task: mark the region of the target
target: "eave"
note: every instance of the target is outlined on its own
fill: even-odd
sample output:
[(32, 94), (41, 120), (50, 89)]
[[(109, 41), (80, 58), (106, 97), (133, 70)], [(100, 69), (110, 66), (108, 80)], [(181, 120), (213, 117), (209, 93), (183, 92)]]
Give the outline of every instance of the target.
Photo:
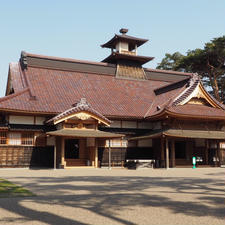
[(168, 119), (169, 117), (174, 118), (187, 119), (191, 119), (208, 120), (225, 120), (225, 115), (224, 117), (220, 116), (207, 116), (197, 115), (183, 114), (172, 112), (166, 109), (164, 109), (164, 110), (157, 114), (146, 118), (148, 120), (153, 120)]
[(154, 59), (154, 57), (139, 56), (126, 54), (116, 53), (118, 52), (113, 52), (113, 53), (102, 61), (103, 62), (113, 63), (114, 64), (118, 62), (118, 60), (131, 61), (132, 61), (139, 64), (140, 65), (142, 65)]
[(148, 39), (146, 39), (138, 38), (126, 35), (119, 35), (115, 34), (114, 37), (104, 44), (101, 45), (102, 48), (115, 48), (115, 46), (119, 41), (123, 41), (128, 43), (132, 46), (130, 46), (130, 51), (132, 51), (135, 47), (136, 44), (138, 48), (140, 46), (142, 45), (148, 41)]

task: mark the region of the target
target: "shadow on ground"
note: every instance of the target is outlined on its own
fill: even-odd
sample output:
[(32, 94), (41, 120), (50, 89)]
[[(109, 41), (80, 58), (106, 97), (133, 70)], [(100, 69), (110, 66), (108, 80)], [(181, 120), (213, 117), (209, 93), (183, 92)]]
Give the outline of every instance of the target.
[[(142, 207), (157, 207), (171, 210), (173, 214), (182, 214), (200, 217), (207, 215), (219, 219), (223, 219), (225, 214), (225, 209), (224, 205), (225, 201), (224, 181), (217, 179), (209, 179), (176, 177), (143, 177), (123, 176), (119, 177), (111, 176), (69, 176), (67, 177), (42, 177), (32, 178), (32, 182), (28, 182), (27, 187), (35, 188), (35, 192), (38, 196), (25, 199), (25, 201), (32, 201), (41, 205), (49, 204), (49, 208), (53, 205), (83, 209), (94, 214), (110, 219), (116, 223), (131, 225), (135, 224), (127, 219), (122, 219), (115, 213), (119, 210), (131, 209), (135, 206)], [(0, 203), (0, 207), (9, 211), (17, 214), (19, 218), (8, 218), (0, 219), (0, 223), (14, 222), (17, 223), (24, 221), (39, 221), (48, 224), (60, 225), (75, 224), (82, 225), (87, 224), (80, 221), (60, 216), (49, 211), (41, 212), (33, 208), (25, 207), (23, 203), (25, 198), (14, 198), (12, 199), (1, 199)], [(171, 197), (175, 194), (183, 194), (192, 196), (196, 194), (195, 201), (191, 200), (182, 201)], [(17, 177), (17, 181), (27, 179), (24, 177)], [(12, 204), (7, 204), (8, 200)]]

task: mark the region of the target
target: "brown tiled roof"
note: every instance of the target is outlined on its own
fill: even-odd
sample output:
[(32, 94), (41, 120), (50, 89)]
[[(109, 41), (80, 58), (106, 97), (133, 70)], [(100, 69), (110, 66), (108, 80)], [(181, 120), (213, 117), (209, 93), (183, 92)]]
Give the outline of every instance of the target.
[[(26, 111), (56, 114), (63, 112), (71, 107), (72, 104), (82, 98), (86, 98), (93, 108), (105, 116), (110, 117), (122, 117), (143, 118), (148, 108), (151, 104), (155, 96), (153, 89), (169, 83), (164, 81), (153, 81), (149, 80), (141, 81), (135, 81), (127, 79), (119, 79), (114, 76), (86, 73), (65, 71), (34, 67), (30, 67), (28, 63), (28, 67), (20, 74), (15, 75), (19, 79), (26, 77), (29, 84), (24, 91), (14, 94), (0, 100), (0, 109), (5, 110)], [(15, 80), (12, 80), (13, 86), (15, 85)], [(31, 98), (32, 96), (37, 98)]]
[[(153, 104), (149, 110), (145, 117), (154, 118), (160, 118), (164, 116), (169, 114), (175, 116), (184, 116), (202, 118), (206, 117), (209, 118), (221, 118), (225, 119), (225, 114), (224, 105), (220, 103), (213, 98), (207, 93), (208, 97), (215, 103), (215, 108), (211, 106), (192, 104), (188, 104), (180, 105), (183, 101), (189, 97), (201, 82), (198, 74), (193, 74), (191, 78), (187, 82), (182, 85), (184, 86), (177, 89), (180, 91), (175, 91), (176, 95), (175, 95), (170, 98), (163, 104), (158, 104), (160, 105)], [(159, 93), (156, 98), (156, 103), (160, 102), (159, 98), (163, 98), (164, 94), (163, 90), (170, 90), (169, 87), (178, 84), (183, 84), (180, 80), (179, 82), (166, 85), (156, 89), (155, 92), (156, 94)], [(173, 93), (173, 90), (165, 93), (168, 97), (168, 93)]]
[(181, 105), (173, 107), (171, 107), (168, 109), (167, 110), (168, 113), (172, 113), (181, 115), (182, 116), (196, 117), (204, 119), (205, 118), (220, 118), (225, 119), (225, 110), (204, 105), (190, 104), (184, 104), (186, 105)]
[[(166, 92), (155, 96), (154, 101), (153, 99), (152, 103), (146, 112), (145, 116), (143, 117), (147, 118), (150, 117), (154, 115), (154, 116), (161, 113), (161, 112), (165, 110), (166, 107), (172, 103), (174, 99), (182, 93), (186, 88), (186, 83), (184, 83), (183, 86), (180, 87), (175, 89), (172, 89)], [(163, 85), (162, 87), (164, 87)]]
[[(148, 69), (144, 69), (150, 73), (148, 80), (142, 80), (120, 79), (111, 73), (109, 74), (98, 73), (98, 68), (94, 73), (85, 71), (74, 71), (76, 66), (70, 71), (71, 65), (64, 64), (59, 68), (53, 68), (56, 62), (67, 62), (66, 59), (44, 57), (30, 54), (33, 58), (27, 60), (27, 68), (22, 70), (20, 64), (16, 63), (10, 64), (10, 73), (15, 94), (4, 97), (0, 99), (0, 111), (15, 111), (39, 113), (44, 113), (54, 115), (64, 112), (69, 109), (74, 102), (78, 102), (81, 98), (85, 98), (96, 111), (109, 118), (138, 118), (143, 119), (161, 113), (170, 107), (176, 98), (186, 92), (189, 87), (187, 87), (188, 82), (188, 78), (194, 76), (189, 73), (185, 73)], [(48, 65), (49, 61), (52, 61), (51, 68), (45, 68), (46, 63)], [(211, 112), (215, 111), (215, 115), (219, 114), (219, 110), (210, 108)], [(196, 106), (185, 106), (190, 115), (192, 110), (187, 107), (197, 107)], [(157, 94), (153, 91), (157, 89), (160, 90), (161, 86), (163, 90)], [(107, 68), (107, 64), (95, 64)], [(170, 85), (179, 81), (179, 85)], [(151, 78), (151, 73), (154, 73), (154, 79)], [(40, 58), (43, 61), (33, 61)], [(77, 65), (77, 62), (67, 61)], [(82, 64), (89, 65), (86, 61)], [(203, 107), (202, 110), (209, 110)], [(165, 80), (162, 79), (165, 74)], [(157, 76), (161, 77), (157, 80)], [(113, 66), (109, 65), (110, 69)]]
[(25, 89), (14, 94), (12, 94), (2, 98), (0, 98), (0, 110), (3, 111), (9, 111), (26, 112), (30, 113), (31, 112), (42, 113), (49, 114), (53, 114), (57, 113), (53, 111), (53, 112), (46, 110), (44, 110), (48, 108), (48, 102), (47, 98), (44, 103), (44, 101), (39, 101), (31, 96), (29, 88), (25, 88)]

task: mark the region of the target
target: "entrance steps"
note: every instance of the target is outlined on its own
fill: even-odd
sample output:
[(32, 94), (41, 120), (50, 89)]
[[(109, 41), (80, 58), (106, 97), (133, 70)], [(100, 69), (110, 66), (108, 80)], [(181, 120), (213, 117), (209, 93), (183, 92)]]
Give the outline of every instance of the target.
[(65, 159), (66, 163), (66, 167), (82, 167), (87, 166), (87, 159)]

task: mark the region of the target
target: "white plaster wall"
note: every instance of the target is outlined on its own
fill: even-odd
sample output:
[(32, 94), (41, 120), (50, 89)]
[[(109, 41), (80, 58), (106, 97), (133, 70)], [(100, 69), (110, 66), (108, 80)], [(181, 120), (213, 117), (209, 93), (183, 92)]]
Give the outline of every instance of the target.
[(16, 124), (29, 124), (33, 125), (34, 123), (34, 117), (32, 116), (23, 116), (9, 115), (9, 123)]
[(121, 128), (121, 121), (112, 121), (112, 124), (111, 122), (110, 127), (117, 128)]
[(143, 129), (152, 129), (152, 123), (150, 122), (138, 122), (138, 128)]
[(45, 120), (47, 119), (44, 117), (36, 117), (36, 124), (39, 125), (43, 125)]
[(136, 121), (122, 121), (122, 128), (137, 128), (137, 124)]
[(129, 51), (128, 50), (128, 43), (122, 42), (121, 41), (121, 45), (119, 46), (121, 46), (121, 50)]

